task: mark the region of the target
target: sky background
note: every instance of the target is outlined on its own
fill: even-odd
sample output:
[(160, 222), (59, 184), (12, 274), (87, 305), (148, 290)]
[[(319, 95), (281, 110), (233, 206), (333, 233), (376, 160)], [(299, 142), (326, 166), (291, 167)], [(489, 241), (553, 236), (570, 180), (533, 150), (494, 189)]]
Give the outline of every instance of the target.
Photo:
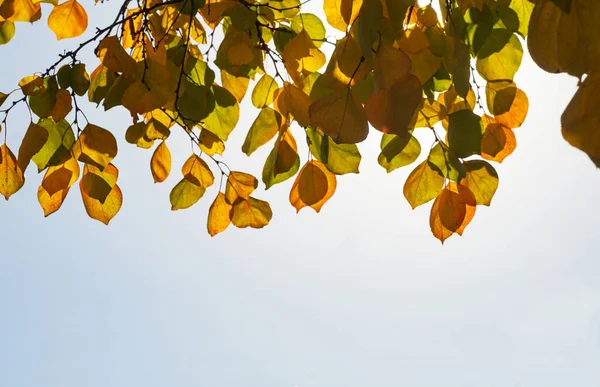
[[(271, 203), (275, 217), (262, 231), (232, 228), (212, 239), (206, 232), (206, 213), (217, 191), (214, 186), (197, 205), (188, 210), (170, 212), (169, 192), (180, 178), (180, 167), (190, 153), (187, 137), (177, 132), (167, 140), (174, 157), (172, 176), (163, 184), (153, 184), (148, 162), (152, 153), (124, 142), (124, 134), (131, 121), (122, 107), (107, 112), (84, 105), (89, 121), (113, 131), (121, 143), (115, 163), (120, 169), (119, 183), (125, 195), (122, 209), (108, 227), (87, 217), (76, 185), (60, 211), (45, 219), (35, 196), (41, 177), (30, 167), (24, 189), (0, 205), (0, 387), (162, 387), (167, 386), (322, 387), (403, 386), (426, 387), (596, 387), (600, 385), (600, 230), (595, 218), (600, 212), (600, 175), (585, 154), (569, 146), (560, 135), (560, 115), (576, 89), (576, 78), (543, 73), (526, 57), (515, 81), (530, 97), (530, 111), (524, 126), (516, 130), (518, 148), (499, 166), (500, 185), (490, 208), (480, 207), (463, 237), (453, 236), (443, 246), (429, 232), (429, 204), (412, 211), (401, 191), (411, 166), (388, 174), (376, 162), (380, 137), (376, 132), (360, 147), (363, 157), (359, 175), (339, 177), (337, 192), (318, 215), (306, 208), (297, 215), (287, 200), (292, 180), (257, 195)], [(62, 50), (77, 46), (76, 40), (57, 42), (45, 25), (45, 18), (33, 26), (19, 23), (14, 41), (0, 49), (3, 60), (0, 91), (12, 90), (20, 78), (45, 69)], [(248, 158), (239, 151), (247, 130), (258, 111), (244, 103), (240, 122), (224, 156), (231, 168), (260, 174), (269, 146)], [(18, 107), (8, 120), (8, 143), (15, 153), (28, 123), (28, 113)], [(117, 1), (90, 7), (90, 32), (113, 17)], [(86, 51), (89, 73), (97, 65), (91, 49)]]

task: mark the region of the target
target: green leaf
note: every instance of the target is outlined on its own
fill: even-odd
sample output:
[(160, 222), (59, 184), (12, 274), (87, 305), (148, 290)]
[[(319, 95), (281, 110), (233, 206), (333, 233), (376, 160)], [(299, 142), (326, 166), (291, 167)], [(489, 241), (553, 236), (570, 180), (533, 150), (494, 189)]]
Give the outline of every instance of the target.
[(386, 134), (384, 134), (380, 145), (381, 149), (378, 159), (378, 163), (389, 173), (398, 168), (413, 163), (419, 156), (421, 152), (421, 148), (420, 144), (416, 138), (409, 133), (408, 137)]
[(322, 45), (326, 35), (326, 30), (321, 19), (317, 16), (313, 14), (309, 13), (302, 13), (295, 16), (291, 21), (291, 28), (296, 34), (301, 32), (303, 28), (313, 41), (316, 47), (320, 47)]
[(499, 181), (497, 172), (488, 162), (481, 160), (470, 160), (463, 163), (466, 171), (466, 178), (460, 183), (468, 188), (473, 194), (478, 204), (489, 206), (498, 186)]
[(227, 90), (214, 84), (212, 88), (214, 98), (210, 101), (209, 102), (209, 111), (212, 104), (211, 101), (214, 103), (214, 108), (204, 121), (204, 127), (219, 137), (222, 141), (226, 141), (229, 135), (236, 126), (239, 119), (239, 105), (235, 97)]
[(520, 33), (522, 37), (526, 37), (528, 34), (528, 28), (530, 19), (535, 3), (528, 0), (512, 0), (509, 5), (510, 9), (514, 10), (518, 18), (519, 22), (518, 32)]
[(448, 138), (448, 143), (450, 148), (458, 157), (463, 158), (476, 154), (480, 154), (480, 148), (484, 129), (481, 119), (481, 117), (469, 110), (461, 110), (449, 115)]
[(487, 81), (494, 80), (512, 80), (521, 63), (523, 55), (523, 48), (519, 39), (509, 31), (504, 29), (495, 29), (488, 40), (479, 53), (476, 65), (477, 70), (482, 77)]
[(273, 149), (269, 155), (266, 161), (263, 169), (262, 178), (267, 189), (276, 184), (283, 182), (296, 174), (299, 171), (300, 161), (295, 140), (288, 129), (281, 131)]
[[(109, 90), (114, 83), (117, 77), (118, 76), (103, 65), (99, 65), (92, 73), (90, 77), (90, 84), (88, 92), (88, 98), (90, 102), (93, 102), (99, 105), (101, 101), (105, 98)], [(59, 80), (60, 82), (60, 75)]]
[(282, 116), (276, 111), (269, 107), (264, 107), (259, 113), (249, 130), (243, 145), (242, 146), (242, 151), (249, 156), (260, 147), (268, 142), (277, 134), (281, 127), (282, 123)]
[(203, 186), (200, 186), (193, 183), (184, 178), (172, 189), (170, 196), (171, 210), (175, 211), (176, 210), (185, 209), (190, 207), (200, 200), (200, 199), (204, 194), (206, 190)]
[(56, 123), (50, 118), (39, 119), (38, 124), (46, 129), (49, 134), (48, 139), (40, 151), (32, 157), (32, 161), (37, 165), (39, 173), (50, 166), (54, 166), (62, 164), (71, 157), (71, 149), (75, 141), (75, 137), (72, 128), (66, 120), (62, 120)]
[(261, 109), (272, 104), (274, 97), (274, 92), (279, 86), (273, 77), (265, 73), (256, 84), (254, 88), (251, 96), (252, 104), (257, 108)]
[(310, 150), (313, 156), (325, 165), (329, 171), (337, 175), (341, 175), (349, 173), (359, 173), (359, 167), (361, 159), (361, 155), (356, 144), (336, 144), (329, 136), (325, 135), (320, 131), (312, 127), (307, 127), (306, 130)]
[(458, 182), (465, 177), (465, 169), (463, 165), (456, 155), (443, 142), (438, 142), (431, 150), (428, 159), (430, 163), (438, 170), (441, 175), (453, 181)]
[(58, 87), (55, 77), (48, 77), (43, 79), (43, 86), (45, 90), (39, 92), (33, 95), (29, 96), (30, 109), (40, 118), (45, 118), (50, 116), (56, 103)]
[(9, 20), (4, 20), (6, 21), (0, 21), (0, 45), (6, 44), (11, 41), (14, 36), (15, 32), (15, 26), (13, 22)]

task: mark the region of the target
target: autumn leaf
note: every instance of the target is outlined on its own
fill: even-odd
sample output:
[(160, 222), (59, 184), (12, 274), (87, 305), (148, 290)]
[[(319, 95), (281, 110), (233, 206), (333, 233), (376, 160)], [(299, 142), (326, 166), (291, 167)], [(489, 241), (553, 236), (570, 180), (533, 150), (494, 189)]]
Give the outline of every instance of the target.
[(249, 174), (237, 171), (233, 171), (228, 174), (225, 195), (227, 200), (231, 205), (236, 201), (238, 197), (242, 199), (248, 199), (251, 193), (255, 191), (258, 185), (258, 180), (253, 176)]
[(439, 239), (442, 243), (455, 232), (461, 235), (474, 216), (476, 203), (473, 195), (468, 188), (451, 182), (443, 189), (434, 202), (430, 214), (430, 227), (435, 237)]
[(477, 204), (489, 206), (494, 195), (498, 187), (499, 180), (496, 170), (488, 162), (481, 160), (469, 160), (464, 163), (464, 167), (466, 171), (466, 177), (459, 184), (466, 186), (473, 194)]
[(573, 146), (585, 152), (598, 168), (600, 168), (600, 131), (598, 130), (600, 119), (600, 100), (598, 96), (600, 92), (600, 71), (596, 70), (585, 79), (578, 89), (573, 98), (567, 106), (561, 117), (562, 133), (566, 141)]
[(171, 154), (167, 146), (165, 140), (159, 144), (152, 156), (150, 164), (151, 168), (151, 172), (155, 183), (159, 183), (164, 181), (169, 176), (171, 168)]
[(118, 170), (114, 165), (108, 164), (103, 172), (101, 170), (92, 165), (85, 165), (83, 175), (80, 181), (80, 190), (85, 209), (90, 217), (107, 225), (116, 215), (120, 209), (123, 201), (122, 193), (119, 187), (116, 183), (118, 176)]
[(175, 211), (176, 210), (185, 209), (190, 207), (200, 200), (206, 191), (206, 188), (200, 185), (195, 184), (188, 179), (184, 178), (173, 188), (170, 194), (171, 210)]
[(17, 159), (7, 145), (5, 144), (0, 146), (0, 192), (5, 198), (7, 200), (15, 193), (20, 190), (24, 183), (24, 177), (22, 172), (18, 165)]
[(38, 200), (44, 212), (45, 218), (60, 209), (72, 185), (79, 179), (80, 169), (78, 162), (74, 158), (70, 158), (65, 163), (58, 166), (49, 167), (38, 190), (37, 194)]
[(241, 228), (251, 227), (254, 228), (262, 228), (268, 224), (272, 217), (272, 211), (269, 204), (266, 202), (249, 196), (247, 199), (243, 199), (237, 200), (233, 206), (231, 221), (236, 227)]
[(421, 105), (422, 99), (422, 90), (421, 85), (418, 79), (412, 75), (408, 75), (399, 80), (387, 90), (382, 88), (377, 92), (373, 92), (370, 96), (365, 105), (366, 116), (373, 127), (384, 133), (404, 136), (408, 136), (409, 125), (417, 109)]
[(66, 38), (71, 38), (79, 36), (84, 33), (87, 28), (88, 22), (88, 17), (84, 8), (75, 0), (69, 0), (59, 5), (55, 6), (48, 17), (48, 26), (55, 34), (58, 40)]
[(231, 217), (232, 205), (227, 201), (224, 193), (219, 192), (217, 196), (213, 202), (209, 210), (207, 224), (207, 228), (210, 236), (214, 236), (219, 233), (225, 231), (231, 222)]
[(427, 159), (413, 170), (407, 179), (404, 185), (403, 192), (405, 197), (413, 209), (437, 197), (443, 187), (444, 181), (444, 177), (431, 167), (431, 165)]
[(363, 106), (351, 90), (345, 89), (339, 89), (313, 103), (309, 109), (311, 123), (328, 135), (337, 143), (352, 144), (361, 142), (368, 136), (368, 126), (367, 117)]
[(115, 137), (110, 131), (95, 125), (88, 123), (79, 136), (78, 140), (73, 146), (73, 156), (78, 160), (87, 164), (93, 165), (102, 170), (106, 167), (117, 154), (117, 143)]
[(337, 184), (335, 175), (328, 171), (324, 164), (315, 160), (310, 160), (301, 169), (292, 187), (289, 198), (291, 204), (295, 207), (298, 213), (303, 207), (312, 207), (318, 214), (322, 207), (334, 194)]

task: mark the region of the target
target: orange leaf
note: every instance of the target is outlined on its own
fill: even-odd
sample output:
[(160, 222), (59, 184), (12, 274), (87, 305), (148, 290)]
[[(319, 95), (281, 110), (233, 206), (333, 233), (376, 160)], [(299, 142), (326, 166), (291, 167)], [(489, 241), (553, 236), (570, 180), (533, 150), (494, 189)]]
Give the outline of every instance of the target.
[(228, 227), (231, 222), (231, 215), (232, 205), (227, 202), (225, 195), (220, 191), (211, 206), (208, 215), (207, 228), (210, 235), (214, 236), (219, 233), (224, 231)]
[(84, 8), (75, 0), (69, 0), (54, 7), (48, 18), (48, 26), (55, 34), (58, 40), (66, 38), (71, 38), (79, 36), (84, 33), (88, 25), (88, 17)]
[(323, 205), (331, 198), (335, 191), (336, 187), (336, 177), (320, 161), (312, 160), (305, 164), (296, 178), (292, 187), (289, 198), (291, 204), (295, 207), (298, 213), (303, 208), (308, 206), (319, 212)]
[(10, 196), (20, 190), (20, 189), (24, 184), (24, 178), (23, 173), (17, 164), (17, 159), (7, 145), (3, 144), (0, 148), (0, 193), (8, 200)]
[(154, 152), (150, 162), (151, 170), (155, 183), (159, 183), (164, 181), (169, 176), (171, 168), (171, 154), (164, 140), (158, 146)]

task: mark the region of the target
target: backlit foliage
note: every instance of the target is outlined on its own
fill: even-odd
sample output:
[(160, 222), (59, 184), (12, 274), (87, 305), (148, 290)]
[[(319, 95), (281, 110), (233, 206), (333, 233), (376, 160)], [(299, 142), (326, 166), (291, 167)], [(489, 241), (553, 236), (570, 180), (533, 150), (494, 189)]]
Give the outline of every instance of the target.
[[(480, 205), (489, 206), (498, 186), (498, 174), (492, 163), (500, 163), (516, 149), (515, 129), (523, 124), (530, 104), (526, 95), (513, 81), (523, 56), (525, 41), (537, 65), (550, 72), (567, 72), (584, 80), (562, 117), (563, 136), (600, 166), (600, 41), (600, 1), (594, 0), (443, 0), (434, 5), (403, 0), (125, 0), (112, 23), (95, 31), (39, 74), (25, 74), (14, 91), (0, 94), (2, 127), (6, 136), (8, 117), (15, 105), (26, 104), (32, 118), (16, 155), (5, 144), (0, 147), (0, 191), (7, 199), (24, 185), (24, 171), (32, 161), (43, 176), (37, 197), (46, 217), (59, 209), (77, 180), (87, 215), (106, 224), (118, 213), (123, 199), (115, 163), (119, 144), (111, 128), (88, 122), (78, 100), (85, 98), (106, 110), (119, 106), (130, 111), (132, 121), (125, 134), (126, 142), (150, 150), (150, 169), (155, 182), (161, 183), (172, 173), (171, 154), (167, 142), (172, 133), (188, 135), (193, 144), (193, 152), (181, 168), (181, 180), (171, 189), (170, 200), (172, 210), (190, 208), (214, 185), (206, 228), (211, 236), (221, 232), (229, 226), (263, 228), (273, 216), (269, 203), (255, 197), (259, 182), (254, 175), (232, 169), (221, 156), (232, 131), (238, 126), (241, 102), (248, 99), (257, 110), (251, 127), (237, 128), (247, 133), (241, 151), (249, 156), (263, 145), (271, 147), (261, 175), (265, 189), (294, 177), (288, 201), (298, 211), (307, 206), (318, 212), (335, 193), (338, 176), (358, 172), (361, 156), (357, 144), (381, 131), (381, 151), (377, 161), (388, 173), (413, 164), (402, 193), (413, 208), (432, 201), (430, 228), (441, 242), (455, 233), (462, 235)], [(35, 22), (48, 10), (47, 25), (58, 39), (79, 37), (87, 30), (89, 5), (73, 0), (0, 0), (0, 45), (13, 39), (16, 22)], [(82, 63), (77, 56), (84, 49), (94, 50), (100, 63)], [(321, 2), (324, 17), (304, 12), (306, 2)], [(298, 142), (306, 141), (310, 152), (307, 159), (298, 155)], [(433, 133), (432, 144), (418, 141), (420, 131)], [(326, 23), (338, 33), (327, 35)], [(415, 166), (420, 155), (425, 160)]]

